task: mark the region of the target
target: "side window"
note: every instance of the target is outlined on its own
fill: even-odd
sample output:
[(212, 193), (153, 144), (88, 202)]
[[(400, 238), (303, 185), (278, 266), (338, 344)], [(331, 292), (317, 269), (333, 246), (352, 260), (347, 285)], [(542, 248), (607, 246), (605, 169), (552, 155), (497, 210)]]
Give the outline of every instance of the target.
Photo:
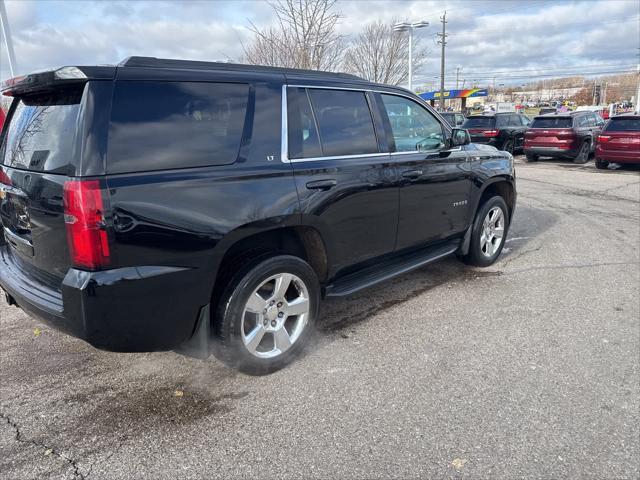
[(521, 123), (518, 115), (516, 114), (512, 114), (510, 115), (509, 116), (509, 125), (513, 127), (517, 126), (521, 126)]
[(588, 125), (588, 119), (587, 115), (582, 115), (576, 119), (576, 125), (579, 127), (587, 127)]
[(444, 139), (442, 125), (423, 107), (416, 102), (404, 97), (382, 94), (381, 96), (390, 122), (396, 146), (396, 151), (400, 152), (404, 151), (435, 150), (442, 147), (444, 143)]
[(336, 90), (308, 89), (308, 93), (311, 100), (316, 121), (318, 126), (323, 156), (357, 155), (375, 153), (379, 151), (372, 118), (368, 103), (364, 92)]
[(498, 129), (503, 128), (509, 125), (509, 116), (507, 115), (497, 115), (495, 118), (495, 128)]
[(247, 84), (184, 82), (121, 81), (116, 83), (110, 124), (107, 169), (107, 173), (119, 173), (230, 164), (236, 161), (242, 137), (247, 106), (249, 88)]
[(463, 115), (457, 114), (455, 116), (455, 122), (456, 126), (461, 126), (464, 122), (465, 119)]
[(287, 95), (288, 135), (288, 155), (290, 159), (295, 159), (317, 157), (322, 155), (318, 134), (306, 90), (302, 88), (287, 88)]
[(531, 123), (531, 121), (527, 116), (523, 115), (518, 116), (520, 117), (521, 124), (524, 126), (529, 126)]

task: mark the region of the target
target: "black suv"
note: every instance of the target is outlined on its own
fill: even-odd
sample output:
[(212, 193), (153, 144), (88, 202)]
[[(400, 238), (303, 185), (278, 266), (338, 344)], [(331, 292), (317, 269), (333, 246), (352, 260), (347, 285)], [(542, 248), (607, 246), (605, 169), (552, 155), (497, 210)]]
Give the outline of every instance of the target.
[(467, 129), (471, 136), (471, 141), (475, 143), (484, 143), (513, 154), (514, 151), (523, 147), (524, 139), (524, 135), (531, 121), (525, 115), (516, 113), (496, 113), (484, 115), (471, 116), (462, 124), (462, 128)]
[(525, 136), (524, 152), (528, 162), (537, 161), (540, 156), (549, 157), (565, 157), (573, 159), (573, 163), (584, 164), (595, 151), (596, 139), (604, 124), (604, 120), (597, 114), (588, 111), (549, 114), (535, 117)]
[(316, 323), (320, 298), (344, 296), (453, 253), (472, 265), (487, 266), (497, 260), (505, 241), (516, 198), (512, 155), (469, 143), (467, 131), (452, 128), (420, 98), (400, 88), (373, 84), (351, 75), (262, 67), (133, 57), (114, 67), (66, 67), (10, 81), (3, 88), (13, 99), (0, 147), (0, 284), (9, 302), (96, 347), (114, 351), (154, 351), (171, 349), (205, 358), (211, 353), (249, 373), (267, 373), (283, 366), (300, 352)]

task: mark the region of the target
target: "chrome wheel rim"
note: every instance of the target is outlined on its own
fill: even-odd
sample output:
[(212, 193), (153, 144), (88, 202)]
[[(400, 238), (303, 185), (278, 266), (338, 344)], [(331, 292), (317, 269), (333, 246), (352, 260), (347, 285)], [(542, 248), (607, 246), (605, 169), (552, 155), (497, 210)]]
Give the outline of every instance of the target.
[(496, 206), (491, 209), (487, 214), (483, 222), (483, 227), (480, 239), (480, 246), (482, 254), (486, 257), (491, 257), (497, 252), (503, 241), (505, 224), (504, 217), (505, 219), (504, 213), (501, 208)]
[(261, 358), (273, 358), (282, 354), (291, 348), (300, 337), (308, 321), (310, 309), (310, 300), (308, 290), (303, 281), (295, 275), (287, 273), (281, 273), (272, 276), (261, 283), (252, 293), (246, 303), (243, 313), (241, 325), (242, 340), (245, 347), (252, 355)]

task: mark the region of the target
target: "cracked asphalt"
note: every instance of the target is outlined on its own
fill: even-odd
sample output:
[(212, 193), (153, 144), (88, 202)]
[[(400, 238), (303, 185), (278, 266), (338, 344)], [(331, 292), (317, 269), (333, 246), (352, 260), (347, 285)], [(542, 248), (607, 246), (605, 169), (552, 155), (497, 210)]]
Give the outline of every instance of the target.
[(517, 161), (518, 205), (506, 249), (498, 263), (487, 269), (472, 269), (450, 258), (344, 300), (324, 303), (322, 327), (312, 348), (293, 366), (267, 377), (246, 377), (211, 359), (205, 362), (169, 353), (121, 354), (102, 352), (51, 329), (3, 302), (0, 306), (0, 478), (12, 479), (54, 479), (355, 478), (638, 478), (640, 474), (640, 178), (639, 169), (596, 170), (591, 162), (583, 167), (560, 161), (525, 164)]

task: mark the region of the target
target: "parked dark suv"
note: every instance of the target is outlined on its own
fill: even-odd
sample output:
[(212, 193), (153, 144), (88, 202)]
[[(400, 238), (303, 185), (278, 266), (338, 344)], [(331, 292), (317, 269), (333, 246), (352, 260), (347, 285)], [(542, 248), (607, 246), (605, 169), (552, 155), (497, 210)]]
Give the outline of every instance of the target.
[(525, 135), (524, 151), (528, 162), (539, 160), (539, 156), (552, 157), (565, 157), (573, 159), (574, 163), (582, 164), (587, 162), (590, 155), (595, 151), (595, 140), (605, 122), (595, 113), (587, 111), (551, 114), (535, 117), (530, 128)]
[(98, 348), (116, 351), (153, 351), (173, 349), (206, 358), (211, 352), (248, 373), (268, 373), (292, 360), (306, 343), (317, 320), (320, 298), (344, 296), (453, 253), (471, 265), (488, 266), (498, 258), (505, 241), (516, 198), (512, 155), (469, 143), (467, 131), (452, 128), (420, 98), (400, 88), (373, 84), (351, 75), (251, 66), (132, 57), (116, 67), (69, 67), (35, 74), (6, 83), (4, 93), (14, 96), (0, 148), (0, 222), (0, 284), (9, 302)]
[(462, 125), (462, 128), (467, 129), (471, 136), (471, 141), (475, 143), (482, 143), (490, 145), (513, 154), (514, 151), (523, 147), (524, 135), (530, 121), (525, 115), (514, 113), (496, 113), (486, 115), (472, 116), (468, 117)]

